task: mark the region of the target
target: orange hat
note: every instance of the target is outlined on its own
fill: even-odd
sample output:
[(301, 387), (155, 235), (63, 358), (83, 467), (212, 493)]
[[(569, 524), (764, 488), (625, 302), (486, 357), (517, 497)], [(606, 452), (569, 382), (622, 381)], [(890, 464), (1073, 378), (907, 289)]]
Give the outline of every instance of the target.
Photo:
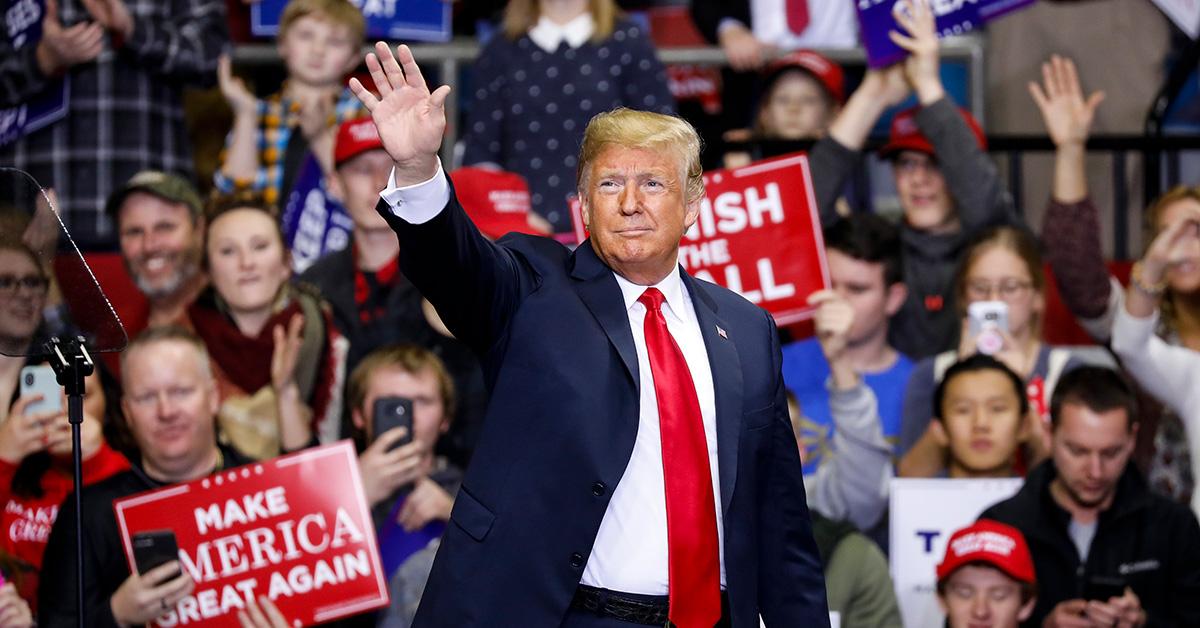
[(960, 567), (973, 562), (983, 562), (995, 567), (1018, 581), (1032, 584), (1036, 582), (1034, 566), (1026, 541), (1019, 530), (1009, 525), (986, 519), (980, 519), (972, 525), (957, 531), (949, 539), (944, 560), (937, 568), (936, 572), (939, 583)]
[(841, 66), (823, 55), (811, 50), (801, 49), (790, 53), (771, 63), (764, 72), (765, 86), (763, 92), (767, 91), (778, 77), (784, 72), (791, 69), (799, 69), (813, 76), (826, 90), (837, 103), (844, 103), (845, 95), (844, 74)]
[(457, 198), (476, 227), (488, 238), (497, 239), (510, 232), (543, 235), (541, 231), (529, 224), (528, 219), (531, 208), (531, 198), (527, 184), (521, 176), (515, 173), (476, 167), (462, 167), (450, 173)]
[[(888, 143), (879, 150), (880, 157), (889, 158), (902, 151), (908, 150), (922, 152), (930, 155), (934, 155), (934, 148), (927, 138), (922, 134), (915, 119), (919, 107), (913, 107), (897, 113), (892, 120)], [(959, 108), (960, 113), (973, 133), (980, 148), (986, 150), (986, 139), (981, 127), (972, 114), (965, 109)]]
[(334, 159), (335, 167), (341, 166), (344, 162), (366, 151), (374, 149), (382, 149), (383, 145), (373, 120), (367, 116), (344, 121), (338, 128), (335, 140), (334, 153)]

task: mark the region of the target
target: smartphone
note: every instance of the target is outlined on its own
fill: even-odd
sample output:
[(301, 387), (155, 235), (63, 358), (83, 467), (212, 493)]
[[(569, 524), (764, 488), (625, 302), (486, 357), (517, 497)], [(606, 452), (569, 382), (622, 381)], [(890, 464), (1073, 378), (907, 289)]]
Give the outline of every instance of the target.
[(981, 353), (990, 355), (999, 351), (1003, 345), (1003, 335), (1009, 332), (1008, 319), (1008, 308), (1007, 303), (1000, 301), (982, 301), (971, 303), (968, 307), (968, 332), (972, 338), (976, 339), (977, 350)]
[(1108, 602), (1111, 598), (1120, 597), (1124, 595), (1127, 584), (1123, 578), (1093, 575), (1087, 578), (1084, 588), (1083, 598), (1087, 600), (1094, 600), (1104, 602)]
[(176, 538), (172, 530), (152, 530), (135, 533), (132, 538), (132, 543), (135, 562), (139, 574), (143, 574), (161, 565), (178, 559), (179, 552)]
[(407, 430), (407, 434), (387, 450), (390, 451), (401, 446), (412, 442), (413, 433), (413, 401), (409, 398), (398, 396), (389, 396), (376, 399), (373, 405), (372, 423), (374, 438), (378, 438), (384, 433), (394, 428), (404, 426)]
[(57, 377), (52, 367), (48, 365), (33, 365), (23, 367), (20, 372), (20, 396), (42, 394), (42, 400), (28, 405), (25, 414), (61, 413), (63, 409), (62, 402), (62, 389), (57, 381)]

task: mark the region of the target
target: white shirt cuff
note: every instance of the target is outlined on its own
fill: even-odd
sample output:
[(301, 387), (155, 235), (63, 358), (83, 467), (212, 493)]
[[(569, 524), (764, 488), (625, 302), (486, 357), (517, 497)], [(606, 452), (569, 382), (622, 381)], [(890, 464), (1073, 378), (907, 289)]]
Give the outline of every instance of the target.
[(437, 172), (429, 179), (423, 182), (398, 188), (395, 182), (395, 166), (390, 173), (387, 187), (380, 193), (380, 198), (386, 202), (394, 215), (411, 224), (422, 224), (431, 220), (439, 214), (449, 201), (450, 190), (439, 158)]

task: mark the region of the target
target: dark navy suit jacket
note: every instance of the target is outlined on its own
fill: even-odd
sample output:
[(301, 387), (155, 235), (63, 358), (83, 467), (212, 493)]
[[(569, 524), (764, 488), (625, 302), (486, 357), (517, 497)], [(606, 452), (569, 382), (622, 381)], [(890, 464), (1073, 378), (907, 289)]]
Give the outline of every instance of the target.
[[(399, 236), (401, 270), (434, 305), (451, 331), (481, 356), (491, 396), (482, 432), (425, 589), (414, 626), (557, 627), (566, 615), (610, 498), (630, 459), (639, 420), (638, 367), (635, 345), (620, 289), (612, 272), (585, 242), (573, 252), (553, 240), (513, 234), (494, 243), (480, 235), (451, 192), (451, 200), (438, 216), (418, 226), (404, 222), (382, 200), (378, 208)], [(769, 627), (827, 626), (828, 618), (822, 568), (812, 535), (797, 447), (787, 414), (776, 327), (768, 314), (732, 292), (679, 272), (696, 308), (714, 379), (727, 589), (734, 628), (756, 628), (760, 611)]]

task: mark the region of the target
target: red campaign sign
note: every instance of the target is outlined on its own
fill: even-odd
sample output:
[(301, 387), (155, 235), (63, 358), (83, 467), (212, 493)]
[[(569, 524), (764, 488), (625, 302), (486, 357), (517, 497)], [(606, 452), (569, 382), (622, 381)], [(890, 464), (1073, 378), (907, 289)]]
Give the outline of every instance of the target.
[(285, 616), (298, 624), (310, 625), (385, 606), (390, 603), (370, 513), (366, 504), (353, 445), (346, 441), (220, 472), (205, 478), (143, 493), (113, 502), (130, 570), (136, 570), (130, 538), (137, 532), (171, 529), (177, 538), (180, 562), (197, 584), (192, 595), (182, 600), (154, 623), (159, 626), (239, 626), (237, 614), (250, 596), (269, 596)]
[[(781, 326), (812, 317), (814, 310), (805, 302), (809, 295), (830, 286), (819, 213), (813, 193), (807, 157), (803, 154), (794, 154), (753, 163), (742, 168), (705, 172), (706, 193), (697, 222), (681, 241), (679, 262), (694, 276), (731, 289), (770, 312)], [(587, 236), (583, 224), (579, 202), (574, 198), (571, 207), (576, 237), (581, 243)]]

